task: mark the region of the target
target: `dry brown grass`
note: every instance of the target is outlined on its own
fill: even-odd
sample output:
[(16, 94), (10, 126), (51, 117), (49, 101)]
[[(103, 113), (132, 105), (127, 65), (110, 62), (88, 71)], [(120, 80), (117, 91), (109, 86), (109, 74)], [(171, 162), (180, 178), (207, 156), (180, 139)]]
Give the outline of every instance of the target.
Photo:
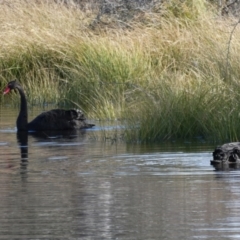
[(101, 119), (128, 119), (127, 124), (132, 127), (127, 136), (131, 139), (139, 139), (143, 141), (153, 141), (164, 139), (200, 136), (212, 136), (213, 138), (238, 139), (240, 106), (239, 101), (239, 76), (240, 28), (236, 27), (230, 43), (229, 38), (235, 20), (223, 19), (199, 1), (194, 5), (189, 1), (185, 1), (185, 5), (179, 5), (180, 1), (176, 0), (178, 5), (164, 5), (161, 11), (143, 11), (126, 23), (124, 28), (119, 28), (116, 19), (110, 18), (102, 18), (100, 22), (93, 25), (97, 13), (90, 10), (83, 11), (73, 5), (55, 4), (20, 1), (9, 1), (0, 7), (0, 41), (1, 45), (0, 60), (1, 80), (5, 83), (11, 78), (19, 77), (28, 92), (30, 102), (41, 102), (74, 103), (87, 110), (89, 116)]

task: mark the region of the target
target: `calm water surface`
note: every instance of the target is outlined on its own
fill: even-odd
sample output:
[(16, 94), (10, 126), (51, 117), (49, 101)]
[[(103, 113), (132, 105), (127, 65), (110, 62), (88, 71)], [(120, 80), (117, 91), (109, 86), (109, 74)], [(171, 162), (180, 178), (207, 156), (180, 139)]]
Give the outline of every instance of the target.
[(122, 142), (102, 141), (99, 127), (83, 133), (71, 134), (64, 137), (59, 133), (56, 137), (48, 135), (42, 136), (17, 136), (15, 128), (15, 121), (17, 110), (10, 109), (6, 111), (1, 108), (0, 127), (0, 239), (169, 239), (240, 239), (240, 171), (215, 171), (209, 163), (213, 147), (202, 143), (195, 145), (189, 143), (148, 146), (131, 146)]

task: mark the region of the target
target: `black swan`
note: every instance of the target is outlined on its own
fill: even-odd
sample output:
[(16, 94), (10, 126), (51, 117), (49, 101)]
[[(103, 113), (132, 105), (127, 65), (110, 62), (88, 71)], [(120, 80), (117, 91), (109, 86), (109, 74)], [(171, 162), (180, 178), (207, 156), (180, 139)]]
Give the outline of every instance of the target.
[(221, 146), (216, 147), (213, 153), (213, 160), (211, 160), (211, 164), (230, 163), (240, 163), (240, 142), (232, 142), (224, 144)]
[(84, 116), (83, 112), (80, 110), (70, 109), (72, 110), (55, 109), (42, 113), (30, 122), (28, 123), (27, 100), (24, 92), (21, 86), (17, 80), (13, 80), (8, 83), (5, 89), (3, 94), (7, 94), (12, 90), (17, 89), (21, 97), (20, 110), (16, 123), (18, 131), (37, 131), (52, 130), (57, 131), (61, 130), (82, 129), (90, 128), (94, 126), (94, 124), (90, 124), (86, 122), (86, 118)]

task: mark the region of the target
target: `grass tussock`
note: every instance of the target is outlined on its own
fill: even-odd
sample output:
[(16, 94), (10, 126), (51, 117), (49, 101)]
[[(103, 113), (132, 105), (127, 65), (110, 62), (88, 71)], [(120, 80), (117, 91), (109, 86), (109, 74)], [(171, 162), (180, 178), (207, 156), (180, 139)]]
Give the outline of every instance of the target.
[[(231, 19), (222, 19), (207, 2), (198, 0), (192, 1), (167, 1), (160, 5), (154, 5), (151, 10), (134, 13), (131, 18), (120, 27), (120, 20), (111, 16), (99, 16), (99, 12), (91, 10), (83, 10), (75, 5), (68, 5), (52, 3), (45, 1), (38, 2), (16, 1), (8, 1), (8, 4), (2, 4), (0, 10), (0, 39), (1, 45), (0, 60), (1, 82), (2, 88), (10, 79), (19, 78), (28, 95), (29, 102), (40, 104), (48, 102), (64, 105), (77, 105), (87, 112), (88, 117), (96, 119), (121, 119), (126, 125), (125, 138), (130, 141), (151, 142), (169, 139), (180, 139), (197, 137), (218, 140), (240, 140), (240, 129), (239, 78), (240, 44), (238, 40), (240, 36), (240, 29), (236, 26), (230, 42), (231, 31), (233, 27)], [(16, 96), (15, 103), (19, 100)]]

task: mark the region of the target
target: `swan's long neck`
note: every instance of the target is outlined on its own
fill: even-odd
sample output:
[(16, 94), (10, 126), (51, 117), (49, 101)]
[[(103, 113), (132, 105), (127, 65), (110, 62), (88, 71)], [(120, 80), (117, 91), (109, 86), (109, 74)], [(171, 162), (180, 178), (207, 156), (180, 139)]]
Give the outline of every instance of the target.
[(21, 100), (20, 103), (20, 111), (17, 119), (17, 123), (16, 123), (18, 131), (27, 131), (28, 118), (27, 107), (27, 102), (25, 94), (23, 90), (19, 85), (17, 88), (20, 95)]

